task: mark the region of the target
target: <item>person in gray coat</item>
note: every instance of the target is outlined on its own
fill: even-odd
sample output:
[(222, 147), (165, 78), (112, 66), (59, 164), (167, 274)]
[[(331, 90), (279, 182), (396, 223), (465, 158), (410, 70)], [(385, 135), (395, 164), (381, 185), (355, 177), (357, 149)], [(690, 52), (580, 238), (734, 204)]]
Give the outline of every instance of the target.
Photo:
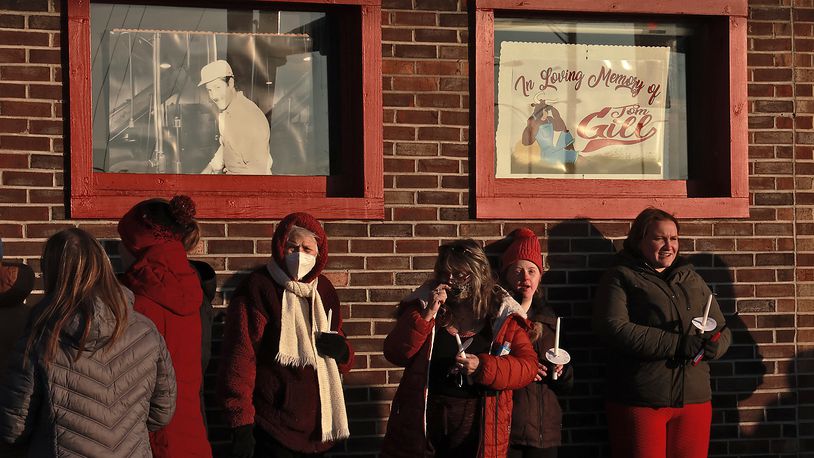
[(91, 235), (80, 229), (72, 228), (57, 233), (46, 242), (41, 262), (46, 297), (32, 311), (30, 320), (11, 357), (8, 371), (0, 389), (0, 440), (9, 443), (29, 443), (29, 457), (151, 457), (148, 431), (159, 429), (171, 420), (175, 408), (176, 386), (173, 367), (164, 341), (151, 321), (132, 310), (133, 294), (118, 283), (103, 248)]

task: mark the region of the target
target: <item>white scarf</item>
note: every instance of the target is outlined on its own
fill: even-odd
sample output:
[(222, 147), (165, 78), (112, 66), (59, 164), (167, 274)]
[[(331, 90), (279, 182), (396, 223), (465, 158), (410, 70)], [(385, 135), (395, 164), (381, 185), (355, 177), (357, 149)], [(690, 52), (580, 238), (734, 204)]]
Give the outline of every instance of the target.
[(310, 283), (294, 281), (272, 260), (267, 265), (267, 269), (276, 283), (284, 288), (281, 306), (281, 326), (279, 348), (276, 360), (284, 366), (298, 367), (311, 366), (315, 369), (320, 399), (322, 442), (336, 441), (350, 436), (340, 374), (335, 359), (318, 355), (315, 344), (316, 335), (321, 332), (330, 331), (330, 324), (327, 319), (322, 301), (317, 289), (317, 278)]

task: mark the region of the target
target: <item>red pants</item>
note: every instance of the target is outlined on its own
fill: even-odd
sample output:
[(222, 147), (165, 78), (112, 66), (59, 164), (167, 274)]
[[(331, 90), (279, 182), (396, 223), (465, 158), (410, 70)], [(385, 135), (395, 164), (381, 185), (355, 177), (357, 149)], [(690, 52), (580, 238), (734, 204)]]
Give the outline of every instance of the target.
[(706, 458), (708, 454), (712, 410), (710, 402), (699, 404), (688, 404), (681, 408), (656, 408), (629, 406), (607, 401), (606, 406), (611, 453), (613, 458)]

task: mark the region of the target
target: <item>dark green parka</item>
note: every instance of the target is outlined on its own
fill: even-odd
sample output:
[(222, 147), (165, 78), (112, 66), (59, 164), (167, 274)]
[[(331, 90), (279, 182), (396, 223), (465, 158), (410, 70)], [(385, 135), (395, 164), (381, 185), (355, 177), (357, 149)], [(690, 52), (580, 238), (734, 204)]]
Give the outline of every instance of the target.
[[(711, 400), (709, 366), (705, 360), (693, 367), (689, 361), (675, 357), (685, 334), (697, 332), (691, 322), (693, 317), (702, 316), (711, 290), (684, 258), (678, 257), (670, 267), (660, 274), (639, 258), (622, 251), (616, 256), (616, 265), (608, 270), (602, 278), (594, 301), (593, 329), (607, 346), (608, 356), (606, 399), (628, 405), (654, 407), (681, 407), (685, 404), (702, 403)], [(721, 333), (716, 359), (726, 352), (731, 342), (731, 332), (725, 327)], [(714, 334), (726, 322), (714, 297), (709, 314), (718, 324), (718, 329), (709, 333)]]

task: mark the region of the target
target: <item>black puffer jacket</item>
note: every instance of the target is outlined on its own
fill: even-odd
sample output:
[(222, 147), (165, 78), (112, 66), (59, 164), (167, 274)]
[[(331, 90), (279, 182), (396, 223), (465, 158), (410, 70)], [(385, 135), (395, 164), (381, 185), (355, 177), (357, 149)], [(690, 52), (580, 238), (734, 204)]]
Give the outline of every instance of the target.
[[(617, 255), (616, 264), (603, 275), (594, 301), (593, 326), (595, 331), (608, 346), (608, 357), (606, 395), (608, 399), (628, 405), (655, 407), (680, 407), (685, 404), (702, 403), (711, 400), (709, 368), (706, 360), (694, 367), (685, 359), (676, 356), (684, 336), (696, 329), (690, 324), (693, 317), (702, 316), (710, 291), (704, 281), (687, 261), (679, 256), (672, 266), (659, 274), (642, 261), (623, 251)], [(716, 358), (722, 357), (731, 343), (731, 332), (726, 327), (721, 333)], [(719, 329), (725, 322), (717, 301), (713, 298), (709, 316), (715, 319)]]
[[(512, 417), (511, 444), (539, 448), (549, 448), (561, 445), (562, 411), (557, 396), (570, 392), (573, 386), (573, 367), (569, 364), (564, 367), (562, 375), (555, 382), (550, 375), (542, 381), (529, 384), (525, 388), (514, 391), (513, 397), (514, 405)], [(556, 316), (552, 308), (536, 298), (528, 312), (528, 319), (533, 322), (536, 329), (542, 328), (542, 333), (532, 342), (539, 361), (550, 366), (544, 356), (547, 350), (554, 347), (556, 324)]]

